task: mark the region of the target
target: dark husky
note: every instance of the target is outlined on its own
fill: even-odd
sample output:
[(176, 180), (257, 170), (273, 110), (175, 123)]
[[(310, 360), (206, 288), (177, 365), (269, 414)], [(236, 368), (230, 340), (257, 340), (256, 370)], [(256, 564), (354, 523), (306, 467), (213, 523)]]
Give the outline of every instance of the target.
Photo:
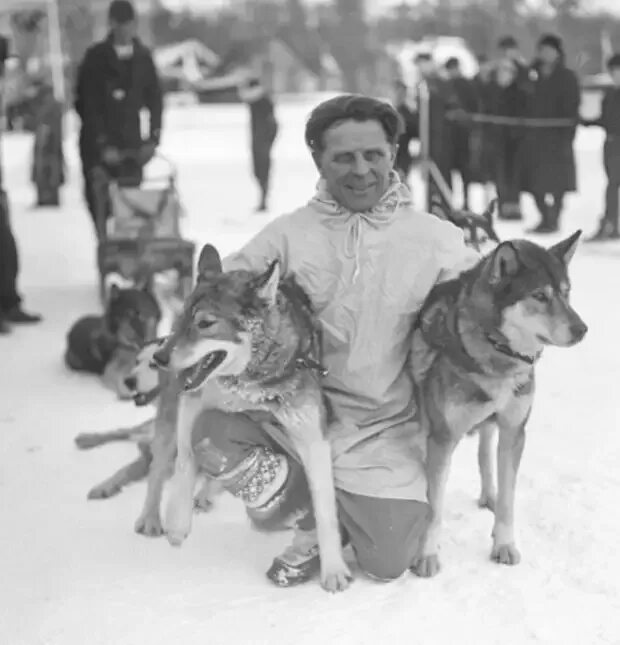
[(131, 394), (125, 389), (123, 381), (128, 372), (133, 366), (137, 352), (143, 344), (155, 338), (162, 313), (153, 291), (152, 279), (148, 278), (142, 285), (132, 288), (120, 288), (116, 285), (112, 285), (103, 316), (84, 316), (76, 321), (67, 334), (67, 346), (64, 357), (66, 365), (72, 370), (88, 372), (102, 376), (104, 383), (118, 394), (120, 398), (131, 398)]
[[(570, 288), (567, 267), (575, 251), (581, 230), (547, 250), (527, 240), (505, 241), (472, 269), (462, 274), (455, 280), (438, 285), (431, 292), (419, 316), (413, 339), (412, 366), (422, 418), (429, 432), (427, 455), (428, 495), (434, 514), (422, 550), (413, 568), (419, 576), (432, 576), (439, 571), (439, 537), (446, 484), (452, 453), (463, 435), (478, 428), (480, 434), (479, 456), (482, 486), (480, 504), (495, 510), (492, 557), (498, 563), (515, 564), (521, 559), (514, 540), (513, 513), (517, 472), (525, 442), (525, 429), (533, 403), (535, 366), (545, 345), (568, 347), (580, 342), (588, 330), (585, 324), (569, 303)], [(490, 443), (495, 424), (499, 429), (497, 502), (492, 473)]]
[(343, 557), (337, 516), (330, 444), (325, 436), (326, 414), (318, 375), (320, 371), (320, 339), (309, 301), (303, 291), (290, 279), (280, 280), (279, 264), (274, 261), (263, 275), (240, 271), (222, 273), (221, 261), (215, 248), (207, 244), (203, 249), (199, 260), (197, 285), (186, 304), (184, 313), (165, 346), (154, 355), (160, 366), (177, 374), (184, 388), (179, 408), (177, 459), (165, 524), (168, 539), (173, 544), (181, 544), (190, 531), (192, 512), (191, 496), (197, 471), (192, 443), (192, 430), (196, 418), (204, 409), (215, 409), (227, 412), (264, 411), (274, 415), (298, 455), (307, 475), (316, 520), (321, 562), (321, 585), (332, 592), (348, 587), (351, 575)]

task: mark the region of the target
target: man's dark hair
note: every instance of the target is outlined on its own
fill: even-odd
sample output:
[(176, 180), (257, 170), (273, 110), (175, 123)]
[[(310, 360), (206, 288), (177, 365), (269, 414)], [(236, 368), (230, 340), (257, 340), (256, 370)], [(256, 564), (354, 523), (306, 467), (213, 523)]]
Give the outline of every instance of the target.
[(458, 58), (456, 57), (450, 57), (445, 63), (445, 69), (448, 70), (452, 70), (459, 69), (460, 67), (460, 62)]
[(305, 141), (314, 156), (323, 152), (325, 132), (333, 126), (343, 121), (350, 120), (361, 122), (373, 120), (379, 122), (383, 129), (387, 140), (391, 144), (396, 144), (404, 129), (400, 115), (389, 103), (363, 95), (348, 94), (338, 96), (321, 103), (311, 112), (306, 123), (305, 134)]
[(518, 49), (518, 43), (516, 39), (512, 36), (504, 36), (499, 39), (497, 45), (498, 49), (502, 50), (511, 49)]
[(120, 24), (125, 24), (136, 19), (136, 13), (134, 7), (129, 0), (114, 0), (109, 4), (108, 15), (108, 19)]
[(611, 56), (608, 59), (606, 63), (608, 70), (620, 69), (620, 53), (616, 53)]

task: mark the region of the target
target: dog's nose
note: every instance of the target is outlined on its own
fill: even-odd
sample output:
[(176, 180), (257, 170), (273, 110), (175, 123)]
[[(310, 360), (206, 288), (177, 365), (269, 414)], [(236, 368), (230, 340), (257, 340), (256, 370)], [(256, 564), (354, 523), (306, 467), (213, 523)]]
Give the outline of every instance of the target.
[(132, 376), (130, 376), (126, 378), (125, 377), (124, 384), (129, 391), (135, 391), (137, 387), (137, 381), (136, 377)]
[(582, 322), (575, 323), (570, 327), (571, 334), (576, 341), (577, 342), (582, 340), (585, 336), (588, 331), (588, 328), (586, 324)]
[(163, 350), (157, 350), (153, 355), (153, 360), (156, 365), (161, 368), (168, 368), (170, 361), (170, 357), (169, 353)]

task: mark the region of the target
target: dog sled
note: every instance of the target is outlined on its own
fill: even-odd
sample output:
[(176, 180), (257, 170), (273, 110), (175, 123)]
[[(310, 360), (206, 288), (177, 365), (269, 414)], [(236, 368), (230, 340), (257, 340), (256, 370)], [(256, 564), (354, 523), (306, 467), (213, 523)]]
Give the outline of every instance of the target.
[[(177, 188), (177, 174), (175, 166), (165, 157), (158, 155), (154, 159), (165, 164), (167, 172), (154, 177), (147, 177), (138, 182), (132, 179), (114, 178), (102, 167), (96, 168), (92, 179), (97, 207), (96, 221), (98, 240), (97, 258), (100, 281), (100, 297), (105, 301), (108, 275), (116, 274), (132, 282), (145, 273), (152, 274), (176, 271), (178, 296), (184, 299), (192, 289), (195, 245), (181, 236), (180, 221), (183, 211)], [(131, 160), (135, 153), (128, 152), (124, 158)]]

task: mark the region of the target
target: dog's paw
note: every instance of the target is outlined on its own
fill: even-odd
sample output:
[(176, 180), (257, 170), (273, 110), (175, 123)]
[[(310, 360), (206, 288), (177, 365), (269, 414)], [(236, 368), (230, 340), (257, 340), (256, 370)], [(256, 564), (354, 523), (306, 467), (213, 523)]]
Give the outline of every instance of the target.
[(440, 562), (437, 554), (430, 554), (428, 555), (422, 555), (417, 557), (410, 569), (416, 576), (426, 578), (433, 577), (439, 573), (440, 569)]
[(520, 562), (521, 556), (519, 551), (514, 544), (501, 544), (499, 545), (494, 545), (491, 554), (491, 559), (499, 564), (512, 565), (516, 565)]
[(346, 590), (352, 582), (353, 577), (347, 565), (342, 560), (342, 564), (331, 566), (321, 568), (321, 584), (322, 588), (331, 593), (334, 593)]
[(180, 547), (187, 538), (189, 533), (183, 531), (175, 530), (167, 530), (166, 533), (166, 537), (170, 545), (176, 547)]
[(107, 499), (112, 497), (120, 493), (122, 489), (121, 485), (113, 484), (101, 484), (96, 486), (90, 490), (87, 496), (88, 500), (94, 500)]
[(80, 449), (85, 450), (99, 446), (103, 442), (99, 433), (82, 433), (78, 435), (74, 439), (76, 446)]
[(160, 537), (164, 532), (159, 514), (155, 513), (152, 513), (147, 515), (141, 515), (136, 521), (134, 527), (136, 533), (149, 537)]
[(495, 495), (490, 493), (481, 493), (481, 494), (478, 500), (478, 507), (482, 509), (486, 508), (492, 512), (495, 512), (496, 500)]

